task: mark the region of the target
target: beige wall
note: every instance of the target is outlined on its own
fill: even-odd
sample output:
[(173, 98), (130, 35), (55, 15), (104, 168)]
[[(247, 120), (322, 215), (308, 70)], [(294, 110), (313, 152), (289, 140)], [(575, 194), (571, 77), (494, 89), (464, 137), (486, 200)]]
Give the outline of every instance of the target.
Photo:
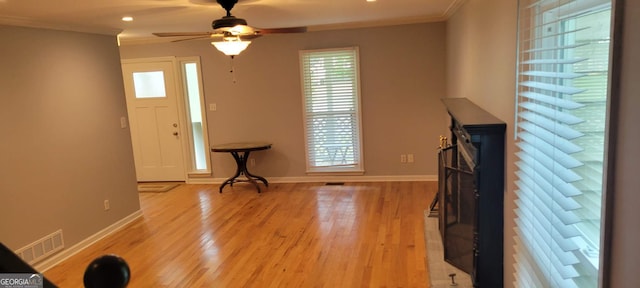
[[(447, 96), (452, 97), (467, 97), (506, 122), (508, 126), (507, 131), (507, 167), (505, 207), (505, 287), (511, 287), (513, 282), (513, 246), (514, 172), (514, 143), (513, 136), (515, 79), (517, 0), (467, 0), (466, 4), (447, 22)], [(612, 243), (610, 287), (630, 287), (640, 282), (640, 251), (637, 247), (640, 237), (637, 227), (638, 211), (640, 204), (640, 177), (635, 176), (640, 156), (637, 143), (640, 143), (640, 130), (636, 125), (640, 120), (640, 113), (636, 112), (640, 104), (640, 98), (636, 96), (640, 86), (638, 79), (640, 72), (640, 37), (633, 27), (640, 25), (640, 2), (626, 1), (622, 61), (621, 91), (617, 123), (614, 122), (619, 132), (612, 139), (614, 146), (615, 172), (611, 177), (614, 189), (610, 190), (614, 198), (612, 206)]]
[(517, 1), (513, 0), (467, 0), (465, 4), (447, 21), (447, 97), (466, 97), (505, 122), (507, 126), (506, 132), (505, 183), (504, 215), (505, 219), (504, 230), (504, 244), (505, 286), (513, 282), (512, 271), (512, 256), (514, 217), (514, 151), (515, 147), (513, 139), (515, 91), (516, 55)]
[(640, 178), (637, 173), (640, 160), (640, 129), (638, 125), (640, 118), (638, 111), (640, 107), (640, 98), (637, 93), (640, 89), (640, 36), (637, 29), (640, 25), (640, 1), (618, 1), (624, 8), (624, 22), (622, 40), (622, 52), (619, 59), (621, 65), (620, 92), (617, 105), (613, 106), (619, 111), (614, 117), (614, 125), (617, 130), (617, 134), (614, 138), (614, 173), (610, 177), (613, 181), (611, 253), (611, 264), (610, 287), (628, 287), (637, 286), (640, 281), (640, 250), (637, 245), (640, 241), (640, 229), (638, 229), (638, 222), (640, 210)]
[[(256, 174), (272, 177), (305, 177), (305, 162), (301, 94), (298, 55), (298, 50), (353, 46), (359, 46), (360, 50), (364, 151), (366, 176), (428, 175), (433, 176), (437, 174), (436, 148), (439, 135), (446, 132), (445, 112), (440, 100), (445, 94), (445, 23), (431, 23), (378, 28), (313, 32), (301, 34), (267, 35), (253, 41), (249, 48), (233, 60), (234, 72), (237, 83), (232, 82), (230, 58), (215, 50), (209, 42), (196, 40), (166, 44), (138, 45), (120, 47), (122, 59), (168, 56), (201, 56), (206, 103), (217, 103), (217, 112), (207, 112), (211, 145), (234, 141), (263, 140), (275, 144), (270, 151), (251, 154), (257, 159)], [(221, 178), (233, 173), (234, 165), (229, 154), (212, 154), (214, 177)], [(415, 154), (414, 164), (400, 164), (400, 154)]]
[[(0, 148), (0, 240), (12, 249), (18, 249), (58, 229), (63, 229), (66, 248), (71, 246), (138, 210), (139, 206), (129, 131), (120, 127), (120, 117), (127, 115), (117, 46), (114, 37), (61, 31), (0, 26), (0, 100), (0, 132), (2, 138)], [(102, 202), (110, 199), (111, 210), (104, 211)]]

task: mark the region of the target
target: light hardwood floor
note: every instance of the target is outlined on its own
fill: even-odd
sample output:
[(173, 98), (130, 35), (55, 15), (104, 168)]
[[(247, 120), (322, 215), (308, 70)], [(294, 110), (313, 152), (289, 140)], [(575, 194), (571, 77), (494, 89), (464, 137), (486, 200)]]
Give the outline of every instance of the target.
[(166, 193), (140, 193), (143, 217), (45, 272), (45, 276), (61, 287), (81, 287), (84, 270), (93, 259), (104, 254), (116, 254), (124, 258), (130, 266), (132, 278), (129, 287), (428, 287), (423, 213), (438, 189), (436, 182), (373, 182), (369, 183), (347, 183), (343, 186), (327, 186), (322, 183), (272, 184), (259, 195), (254, 188), (241, 183), (218, 194), (218, 185), (182, 185)]

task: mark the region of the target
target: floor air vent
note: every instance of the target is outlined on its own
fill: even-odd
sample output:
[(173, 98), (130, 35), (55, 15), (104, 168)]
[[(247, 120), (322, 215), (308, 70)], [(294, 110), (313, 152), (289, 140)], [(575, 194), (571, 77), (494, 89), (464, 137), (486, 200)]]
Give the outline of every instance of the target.
[(16, 251), (16, 255), (17, 253), (26, 263), (33, 264), (50, 256), (63, 249), (64, 245), (62, 230), (59, 230), (38, 240)]
[(340, 186), (344, 185), (344, 182), (328, 182), (326, 183), (325, 184), (325, 185), (330, 186)]

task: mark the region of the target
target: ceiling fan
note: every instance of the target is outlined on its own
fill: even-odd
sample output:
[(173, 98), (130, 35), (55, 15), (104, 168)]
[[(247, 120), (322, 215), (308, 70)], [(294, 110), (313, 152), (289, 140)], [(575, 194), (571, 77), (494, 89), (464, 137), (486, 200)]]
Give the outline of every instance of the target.
[(250, 40), (266, 34), (287, 33), (302, 33), (307, 31), (307, 27), (270, 28), (257, 28), (248, 25), (246, 20), (231, 15), (231, 10), (239, 0), (216, 0), (226, 11), (226, 15), (219, 19), (213, 20), (212, 25), (213, 31), (207, 32), (167, 32), (153, 33), (153, 35), (160, 37), (190, 37), (185, 39), (179, 39), (174, 41), (179, 41), (210, 38), (209, 39), (215, 40), (211, 43), (219, 50), (227, 55), (232, 56), (238, 55), (242, 51), (250, 44)]

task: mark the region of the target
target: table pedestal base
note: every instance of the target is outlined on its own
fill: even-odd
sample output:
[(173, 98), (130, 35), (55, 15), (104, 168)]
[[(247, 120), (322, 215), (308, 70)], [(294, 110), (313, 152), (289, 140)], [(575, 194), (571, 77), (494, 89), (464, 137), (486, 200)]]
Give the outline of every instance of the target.
[[(249, 182), (253, 184), (257, 189), (260, 194), (261, 190), (259, 183), (255, 180), (261, 181), (268, 188), (268, 182), (265, 178), (250, 173), (247, 168), (247, 161), (249, 157), (250, 151), (240, 152), (233, 151), (229, 153), (231, 153), (236, 162), (237, 166), (237, 170), (235, 175), (224, 181), (224, 183), (220, 186), (219, 191), (221, 194), (224, 187), (228, 184), (232, 187), (234, 182)], [(246, 179), (238, 179), (241, 175), (245, 175)]]

